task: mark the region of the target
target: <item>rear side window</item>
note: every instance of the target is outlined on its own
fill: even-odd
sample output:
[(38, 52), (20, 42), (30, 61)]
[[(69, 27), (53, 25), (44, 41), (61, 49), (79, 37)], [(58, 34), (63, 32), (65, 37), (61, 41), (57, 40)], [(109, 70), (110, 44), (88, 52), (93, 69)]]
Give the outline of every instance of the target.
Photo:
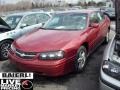
[(44, 23), (49, 20), (50, 16), (46, 14), (40, 13), (41, 14), (37, 14), (38, 19), (37, 23)]

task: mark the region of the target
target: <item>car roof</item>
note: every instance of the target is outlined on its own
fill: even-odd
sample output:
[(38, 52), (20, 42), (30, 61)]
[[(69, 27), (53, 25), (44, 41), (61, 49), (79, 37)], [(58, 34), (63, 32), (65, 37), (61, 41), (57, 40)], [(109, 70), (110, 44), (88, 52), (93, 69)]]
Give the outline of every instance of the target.
[(93, 12), (99, 11), (101, 10), (94, 10), (86, 9), (82, 9), (80, 10), (75, 10), (63, 11), (59, 11), (55, 12), (55, 14), (59, 14), (70, 13), (84, 13), (89, 14)]
[(11, 14), (7, 15), (8, 16), (15, 16), (13, 15), (18, 16), (16, 15), (21, 16), (25, 16), (31, 14), (41, 13), (45, 13), (49, 14), (49, 12), (40, 11), (38, 12), (24, 12)]

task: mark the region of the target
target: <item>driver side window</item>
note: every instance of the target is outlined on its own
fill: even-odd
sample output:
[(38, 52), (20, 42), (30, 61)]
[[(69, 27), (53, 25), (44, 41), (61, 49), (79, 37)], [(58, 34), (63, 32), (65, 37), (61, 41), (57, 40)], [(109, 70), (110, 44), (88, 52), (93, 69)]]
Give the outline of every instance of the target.
[(36, 14), (32, 14), (27, 16), (23, 19), (22, 24), (26, 24), (26, 26), (29, 26), (37, 24)]
[(98, 18), (97, 13), (92, 13), (90, 16), (90, 23), (99, 23), (100, 22)]

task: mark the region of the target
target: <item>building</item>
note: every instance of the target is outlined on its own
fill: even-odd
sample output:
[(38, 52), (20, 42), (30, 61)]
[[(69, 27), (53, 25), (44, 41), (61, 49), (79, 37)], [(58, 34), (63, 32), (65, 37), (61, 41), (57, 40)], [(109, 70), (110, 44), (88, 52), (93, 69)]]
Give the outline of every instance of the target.
[(83, 5), (87, 0), (63, 0), (66, 2), (64, 3), (71, 4), (78, 4), (80, 1)]
[(115, 0), (106, 0), (106, 7), (114, 7), (114, 4)]

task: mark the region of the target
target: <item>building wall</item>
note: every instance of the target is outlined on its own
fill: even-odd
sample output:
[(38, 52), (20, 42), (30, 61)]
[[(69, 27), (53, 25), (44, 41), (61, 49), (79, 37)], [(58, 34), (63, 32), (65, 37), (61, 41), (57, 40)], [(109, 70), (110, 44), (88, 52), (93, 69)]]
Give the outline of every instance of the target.
[(114, 7), (114, 4), (115, 0), (106, 0), (106, 6), (109, 7)]
[(65, 0), (66, 3), (71, 4), (76, 4), (81, 0)]

